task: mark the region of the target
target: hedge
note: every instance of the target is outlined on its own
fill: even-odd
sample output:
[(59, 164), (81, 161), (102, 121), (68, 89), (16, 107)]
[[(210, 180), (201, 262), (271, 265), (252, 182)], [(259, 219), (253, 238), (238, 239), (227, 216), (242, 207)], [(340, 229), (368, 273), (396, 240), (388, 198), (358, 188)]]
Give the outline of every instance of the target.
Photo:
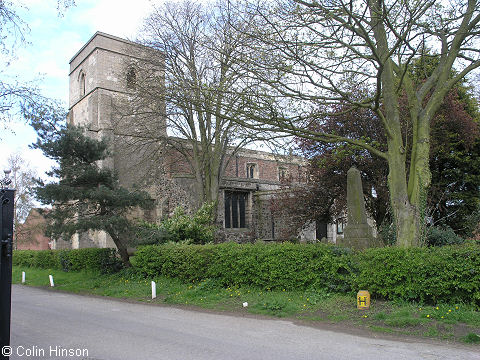
[(86, 249), (60, 250), (16, 250), (13, 254), (13, 265), (19, 266), (34, 267), (46, 269), (60, 269), (66, 271), (78, 271), (82, 270), (93, 271), (99, 271), (102, 273), (111, 273), (117, 271), (121, 268), (121, 263), (117, 256), (116, 250), (107, 248), (84, 248)]
[(228, 243), (216, 245), (157, 245), (145, 246), (138, 250), (132, 262), (137, 270), (147, 277), (162, 275), (189, 281), (212, 279), (225, 286), (253, 285), (265, 289), (283, 289), (290, 290), (323, 289), (333, 292), (354, 293), (361, 289), (366, 289), (375, 297), (393, 300), (398, 299), (425, 303), (448, 302), (462, 302), (480, 305), (480, 249), (479, 245), (447, 246), (439, 248), (418, 248), (406, 249), (391, 247), (372, 249), (356, 253), (335, 246), (320, 244), (243, 244)]
[(393, 299), (413, 300), (428, 303), (446, 302), (451, 303), (459, 302), (472, 303), (480, 307), (480, 245), (466, 245), (464, 246), (448, 246), (440, 247), (403, 249), (399, 248), (370, 249), (355, 256), (356, 266), (360, 271), (355, 275), (353, 284), (358, 288), (366, 288), (372, 293), (382, 298)]

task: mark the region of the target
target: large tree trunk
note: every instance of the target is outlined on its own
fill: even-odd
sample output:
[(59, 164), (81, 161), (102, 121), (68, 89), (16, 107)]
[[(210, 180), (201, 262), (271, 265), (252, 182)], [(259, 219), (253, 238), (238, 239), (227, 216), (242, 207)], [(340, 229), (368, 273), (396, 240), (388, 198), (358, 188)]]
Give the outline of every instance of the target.
[(123, 243), (120, 238), (114, 231), (107, 232), (111, 237), (116, 246), (117, 246), (118, 252), (121, 258), (124, 265), (124, 267), (128, 268), (132, 266), (129, 260), (129, 255), (126, 247)]
[[(396, 238), (397, 246), (406, 247), (418, 246), (423, 220), (420, 209), (420, 196), (412, 197), (407, 184), (406, 157), (406, 149), (403, 141), (399, 110), (399, 104), (394, 67), (390, 52), (389, 45), (382, 15), (384, 10), (382, 1), (376, 0), (369, 0), (368, 5), (372, 19), (372, 23), (378, 54), (382, 65), (381, 72), (381, 80), (384, 110), (378, 109), (379, 114), (383, 119), (387, 137), (388, 149), (388, 160), (389, 170), (388, 181), (391, 203), (396, 231)], [(414, 148), (411, 154), (416, 153), (414, 161), (419, 157), (418, 151), (413, 143)], [(421, 176), (415, 170), (410, 176)]]
[(402, 158), (401, 154), (393, 154), (396, 152), (401, 152), (398, 150), (389, 152), (389, 168), (388, 183), (390, 191), (390, 198), (396, 232), (396, 239), (397, 246), (404, 247), (409, 247), (418, 245), (417, 241), (418, 229), (418, 213), (414, 205), (411, 204), (409, 198), (408, 198), (405, 169), (405, 161), (401, 162)]

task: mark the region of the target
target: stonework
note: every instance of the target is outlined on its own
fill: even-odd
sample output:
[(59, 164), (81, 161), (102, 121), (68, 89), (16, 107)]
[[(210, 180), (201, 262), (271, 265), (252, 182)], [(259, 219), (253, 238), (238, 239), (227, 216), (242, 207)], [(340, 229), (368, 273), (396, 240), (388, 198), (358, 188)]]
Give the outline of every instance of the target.
[[(126, 186), (138, 185), (147, 190), (155, 201), (154, 210), (142, 215), (149, 221), (158, 222), (172, 213), (177, 206), (183, 206), (188, 211), (193, 211), (198, 204), (193, 174), (185, 158), (169, 146), (158, 144), (154, 150), (144, 149), (140, 151), (129, 148), (124, 140), (113, 132), (114, 125), (119, 123), (115, 110), (116, 103), (129, 101), (126, 64), (148, 54), (151, 50), (117, 37), (97, 32), (73, 58), (70, 63), (70, 85), (69, 122), (76, 125), (82, 125), (88, 128), (90, 136), (98, 138), (106, 137), (112, 140), (111, 151), (113, 156), (101, 165), (116, 169), (121, 185)], [(242, 149), (237, 152), (227, 154), (228, 161), (220, 186), (217, 220), (218, 229), (217, 241), (229, 241), (246, 242), (258, 240), (283, 240), (285, 222), (281, 219), (273, 217), (269, 202), (281, 186), (283, 178), (287, 176), (294, 182), (305, 182), (304, 159), (294, 156), (280, 156), (261, 151)], [(73, 247), (85, 247), (89, 246), (110, 247), (113, 243), (106, 234), (97, 232), (78, 236), (73, 240)], [(315, 233), (311, 224), (301, 237), (306, 241), (315, 239)], [(162, 131), (166, 137), (166, 119), (158, 119), (158, 128), (154, 131)], [(244, 227), (227, 226), (238, 215), (244, 223)], [(330, 224), (328, 234), (335, 233)], [(130, 118), (126, 121), (134, 122), (135, 118)], [(229, 219), (225, 220), (225, 214), (230, 215)]]
[(373, 232), (372, 227), (368, 224), (368, 220), (365, 205), (360, 171), (354, 167), (349, 169), (347, 176), (347, 208), (348, 218), (347, 225), (344, 231), (344, 238), (340, 241), (338, 243), (343, 246), (359, 250), (371, 247), (379, 246)]

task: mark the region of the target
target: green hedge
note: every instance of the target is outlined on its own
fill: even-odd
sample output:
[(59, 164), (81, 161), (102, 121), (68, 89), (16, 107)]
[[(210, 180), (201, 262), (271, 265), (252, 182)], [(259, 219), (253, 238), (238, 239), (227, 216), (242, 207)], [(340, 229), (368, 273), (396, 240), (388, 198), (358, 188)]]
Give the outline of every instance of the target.
[(62, 250), (20, 250), (14, 251), (13, 258), (13, 265), (20, 266), (34, 267), (46, 269), (60, 269), (66, 271), (78, 271), (82, 270), (95, 271), (99, 271), (103, 273), (111, 273), (117, 271), (121, 268), (121, 261), (118, 259), (116, 250), (107, 248), (84, 248), (86, 249)]
[(354, 275), (354, 285), (358, 288), (363, 288), (380, 297), (391, 299), (413, 300), (427, 303), (446, 302), (450, 303), (459, 302), (473, 303), (480, 307), (480, 247), (476, 245), (467, 245), (463, 246), (453, 246), (403, 249), (397, 248), (370, 249), (364, 252), (356, 254), (355, 261), (359, 272)]
[(225, 286), (253, 285), (265, 289), (305, 290), (309, 288), (324, 289), (329, 291), (355, 293), (361, 289), (366, 289), (376, 298), (411, 300), (430, 303), (443, 302), (458, 302), (473, 303), (480, 307), (480, 247), (475, 245), (404, 249), (393, 247), (371, 249), (356, 253), (334, 246), (319, 244), (242, 244), (227, 243), (218, 245), (160, 245), (146, 246), (138, 250), (133, 261), (135, 268), (146, 276), (153, 277), (163, 275), (189, 281), (207, 279), (213, 279)]
[(226, 286), (239, 285), (252, 285), (267, 289), (284, 289), (289, 290), (302, 289), (314, 286), (337, 291), (344, 291), (349, 289), (348, 281), (351, 271), (351, 257), (348, 251), (331, 246), (323, 246), (308, 244), (248, 244), (240, 245), (231, 243), (216, 245), (159, 245), (146, 246), (138, 250), (133, 261), (135, 267), (143, 274), (149, 276), (164, 275), (190, 281), (211, 278)]

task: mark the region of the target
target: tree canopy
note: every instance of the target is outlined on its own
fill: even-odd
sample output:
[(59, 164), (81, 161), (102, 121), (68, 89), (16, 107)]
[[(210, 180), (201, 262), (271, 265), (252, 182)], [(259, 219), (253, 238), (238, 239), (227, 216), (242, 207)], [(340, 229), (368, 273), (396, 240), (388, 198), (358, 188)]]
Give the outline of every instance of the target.
[[(387, 162), (389, 195), (399, 246), (407, 247), (420, 244), (425, 230), (425, 200), (432, 177), (430, 169), (431, 121), (449, 91), (468, 74), (480, 66), (478, 45), (480, 14), (479, 3), (475, 0), (464, 0), (445, 2), (430, 0), (403, 1), (377, 0), (358, 1), (332, 0), (304, 1), (281, 0), (251, 5), (250, 10), (260, 19), (248, 33), (257, 40), (245, 63), (252, 80), (257, 80), (255, 101), (246, 100), (245, 109), (250, 113), (257, 113), (242, 125), (266, 131), (275, 131), (327, 143), (341, 143), (362, 148)], [(375, 143), (357, 136), (343, 136), (335, 132), (312, 129), (311, 125), (328, 114), (329, 108), (343, 104), (349, 104), (347, 112), (365, 108), (374, 113), (379, 120), (384, 138), (383, 143)], [(423, 82), (416, 82), (409, 69), (412, 62), (427, 56), (438, 56), (438, 62), (430, 65)], [(406, 102), (409, 119), (409, 132), (402, 131), (401, 101)], [(361, 86), (369, 90), (362, 93), (350, 91)]]
[[(478, 162), (480, 158), (479, 147), (480, 141), (479, 122), (480, 118), (476, 101), (465, 86), (459, 85), (450, 91), (432, 120), (432, 128), (430, 162), (432, 174), (432, 183), (427, 198), (427, 206), (426, 213), (433, 225), (449, 226), (462, 236), (471, 236), (480, 210), (480, 172)], [(319, 219), (330, 220), (343, 216), (346, 210), (346, 178), (348, 169), (354, 165), (361, 171), (367, 210), (378, 226), (388, 226), (392, 220), (389, 205), (387, 177), (388, 173), (386, 160), (371, 155), (361, 147), (349, 147), (344, 144), (327, 144), (306, 139), (298, 138), (297, 142), (300, 152), (309, 159), (309, 182), (306, 186), (291, 190), (294, 195), (285, 192), (277, 196), (275, 207), (276, 211), (287, 211), (290, 217), (296, 219), (296, 230), (306, 221)], [(315, 130), (335, 131), (339, 135), (361, 138), (379, 144), (385, 141), (380, 122), (373, 112), (366, 109), (347, 112), (341, 107), (331, 109), (334, 116), (326, 117), (316, 123)], [(409, 119), (406, 115), (402, 120), (402, 127), (405, 132)]]
[[(193, 200), (198, 208), (202, 202), (217, 203), (220, 183), (231, 156), (253, 138), (253, 133), (241, 127), (233, 120), (242, 117), (240, 95), (248, 85), (244, 81), (246, 72), (237, 63), (247, 50), (248, 37), (236, 28), (244, 29), (246, 24), (233, 7), (224, 2), (206, 5), (188, 1), (174, 3), (168, 2), (155, 8), (145, 21), (138, 42), (154, 50), (147, 59), (142, 58), (126, 64), (135, 76), (135, 85), (129, 89), (130, 95), (125, 106), (119, 106), (119, 110), (125, 117), (136, 116), (130, 127), (122, 121), (116, 131), (124, 136), (132, 148), (139, 148), (148, 143), (166, 144), (170, 154), (174, 154), (172, 163), (182, 162), (193, 177), (198, 198)], [(152, 126), (165, 118), (167, 131), (164, 126), (159, 129)], [(159, 153), (165, 163), (164, 152)]]

